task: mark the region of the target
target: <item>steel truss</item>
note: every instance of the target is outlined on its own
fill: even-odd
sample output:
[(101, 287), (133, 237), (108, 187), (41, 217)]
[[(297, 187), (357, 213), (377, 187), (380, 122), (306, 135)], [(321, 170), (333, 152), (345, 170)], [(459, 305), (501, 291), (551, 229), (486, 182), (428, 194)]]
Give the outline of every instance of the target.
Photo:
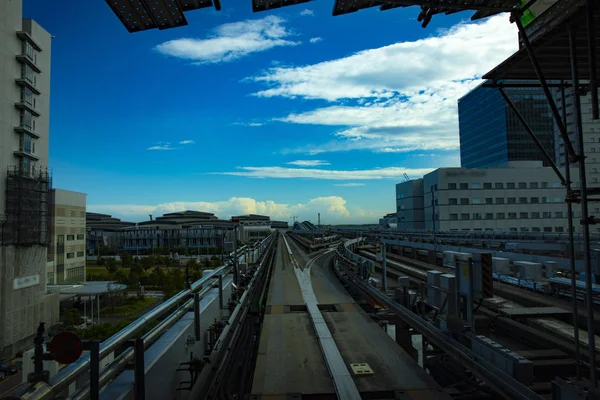
[[(577, 52), (582, 42), (580, 37), (576, 37), (576, 16), (572, 16), (559, 27), (567, 30), (570, 64), (570, 76), (563, 76), (560, 83), (548, 82), (545, 77), (541, 62), (537, 54), (540, 46), (536, 47), (531, 41), (520, 20), (521, 12), (515, 10), (511, 14), (511, 22), (515, 23), (519, 31), (521, 42), (530, 60), (539, 84), (524, 83), (514, 83), (515, 79), (510, 79), (511, 83), (494, 80), (484, 86), (497, 88), (508, 106), (515, 114), (566, 189), (567, 212), (569, 221), (569, 242), (572, 250), (574, 241), (573, 220), (573, 203), (581, 204), (582, 216), (580, 222), (583, 229), (585, 277), (585, 302), (587, 310), (590, 387), (593, 389), (597, 388), (595, 346), (592, 282), (593, 271), (591, 259), (590, 226), (599, 221), (589, 214), (588, 201), (600, 201), (598, 197), (592, 198), (588, 196), (600, 194), (599, 188), (589, 188), (587, 184), (580, 96), (589, 91), (591, 94), (593, 119), (598, 119), (598, 93), (596, 48), (594, 19), (599, 11), (593, 0), (587, 0), (584, 7), (587, 50), (587, 69), (589, 76), (583, 77), (579, 74), (582, 68)], [(562, 174), (514, 103), (503, 90), (507, 87), (541, 87), (549, 104), (554, 121), (563, 140), (566, 151), (565, 175)], [(577, 379), (581, 377), (580, 367), (582, 363), (580, 356), (579, 330), (577, 321), (578, 309), (576, 294), (575, 265), (575, 255), (571, 250), (570, 260), (572, 304), (575, 347), (576, 351)], [(565, 92), (566, 87), (573, 88), (573, 104), (575, 112), (575, 123), (573, 128), (576, 135), (576, 146), (571, 140), (568, 133)], [(571, 178), (571, 164), (577, 164), (579, 169), (579, 190), (573, 190)], [(561, 116), (550, 87), (560, 88), (562, 111)], [(583, 78), (588, 83), (581, 83)]]

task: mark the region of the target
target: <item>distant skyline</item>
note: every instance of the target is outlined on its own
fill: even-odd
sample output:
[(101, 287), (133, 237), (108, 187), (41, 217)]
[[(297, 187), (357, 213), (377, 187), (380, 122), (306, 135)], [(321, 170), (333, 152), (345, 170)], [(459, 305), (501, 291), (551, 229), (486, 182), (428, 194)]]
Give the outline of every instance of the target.
[(88, 193), (88, 211), (106, 213), (131, 221), (142, 221), (153, 215), (188, 209), (213, 212), (222, 218), (249, 213), (266, 214), (275, 219), (291, 221), (290, 216), (313, 220), (320, 211), (323, 223), (375, 223), (379, 217), (395, 210), (395, 184), (404, 180), (404, 173), (415, 179), (438, 167), (459, 166), (457, 99), (480, 83), (480, 76), (518, 50), (516, 30), (506, 13), (474, 23), (468, 21), (471, 13), (436, 16), (426, 30), (415, 20), (420, 9), (413, 7), (382, 12), (375, 8), (339, 17), (331, 17), (332, 2), (320, 1), (253, 14), (250, 1), (224, 6), (221, 13), (208, 8), (187, 13), (188, 27), (129, 34), (104, 2), (24, 0), (24, 16), (33, 18), (54, 36), (52, 49), (50, 159), (55, 187)]

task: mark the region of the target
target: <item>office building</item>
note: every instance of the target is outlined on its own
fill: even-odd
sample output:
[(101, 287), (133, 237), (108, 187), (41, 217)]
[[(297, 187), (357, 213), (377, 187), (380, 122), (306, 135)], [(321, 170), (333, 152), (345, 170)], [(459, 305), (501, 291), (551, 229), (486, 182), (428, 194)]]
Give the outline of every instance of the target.
[(268, 236), (272, 232), (271, 224), (271, 220), (269, 216), (253, 214), (245, 214), (247, 215), (233, 216), (231, 217), (232, 222), (238, 225), (238, 240), (244, 243), (252, 241), (260, 240)]
[(416, 179), (397, 184), (396, 188), (397, 228), (401, 230), (420, 230), (424, 229), (424, 214), (423, 179)]
[(47, 284), (56, 284), (85, 282), (86, 217), (86, 194), (58, 189), (53, 189), (51, 193), (51, 200), (50, 215), (51, 219), (50, 228), (50, 239), (47, 256)]
[[(465, 168), (472, 168), (491, 167), (513, 161), (542, 161), (547, 166), (547, 162), (538, 148), (514, 113), (505, 102), (498, 90), (480, 85), (458, 100), (460, 144), (461, 166)], [(505, 91), (529, 124), (548, 153), (554, 159), (554, 124), (548, 103), (541, 88), (506, 88)]]
[(119, 248), (117, 232), (126, 227), (131, 227), (137, 225), (133, 222), (126, 222), (107, 214), (86, 212), (86, 248), (88, 255), (93, 256), (98, 254), (99, 249), (104, 248), (115, 249)]
[(385, 215), (381, 218), (379, 220), (379, 227), (382, 229), (396, 229), (397, 227), (397, 213), (395, 212), (393, 213), (389, 213)]
[[(588, 94), (584, 96), (580, 96), (584, 146), (584, 150), (586, 157), (586, 173), (587, 183), (589, 187), (596, 187), (600, 186), (600, 120), (592, 120), (591, 95)], [(565, 97), (567, 121), (567, 131), (572, 142), (576, 152), (578, 152), (578, 141), (576, 133), (576, 123), (573, 100), (574, 100), (572, 89), (565, 89)], [(556, 125), (554, 125), (556, 162), (558, 166), (564, 167), (566, 162), (564, 142)], [(563, 115), (562, 95), (560, 89), (554, 89), (554, 95), (557, 106), (561, 115)], [(600, 212), (600, 205), (591, 204), (590, 207), (590, 213), (596, 213)], [(572, 174), (572, 181), (575, 183), (579, 182), (579, 178), (577, 174)]]
[(22, 0), (0, 1), (0, 4), (0, 151), (0, 349), (0, 358), (12, 355), (24, 346), (32, 344), (31, 340), (40, 320), (50, 325), (58, 321), (58, 294), (46, 294), (46, 262), (49, 237), (48, 227), (51, 179), (48, 169), (48, 154), (51, 36), (33, 20), (22, 18)]
[(225, 242), (232, 240), (232, 232), (233, 226), (230, 220), (221, 220), (210, 212), (188, 211), (169, 213), (131, 226), (120, 228), (116, 233), (118, 249), (122, 249), (134, 254), (144, 251), (148, 252), (155, 248), (166, 248), (174, 250), (180, 248), (190, 249), (193, 253), (195, 249), (200, 254), (208, 248), (222, 248)]
[[(554, 232), (567, 232), (568, 222), (566, 213), (565, 190), (550, 167), (544, 167), (540, 161), (513, 162), (495, 168), (479, 169), (457, 168), (440, 168), (424, 176), (423, 181), (423, 203), (424, 229), (440, 232), (483, 231)], [(419, 229), (416, 224), (412, 226), (405, 224), (401, 229)], [(575, 217), (581, 214), (576, 208)], [(580, 230), (577, 224), (574, 229)]]

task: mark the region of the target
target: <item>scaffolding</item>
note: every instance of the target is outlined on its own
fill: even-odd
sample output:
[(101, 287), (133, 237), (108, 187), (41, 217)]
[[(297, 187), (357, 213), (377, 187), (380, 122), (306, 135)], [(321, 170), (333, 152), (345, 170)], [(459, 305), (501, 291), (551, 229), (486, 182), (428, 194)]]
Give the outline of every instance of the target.
[(6, 198), (6, 224), (3, 234), (3, 244), (18, 246), (48, 245), (49, 241), (50, 212), (49, 212), (52, 181), (47, 166), (35, 166), (25, 169), (20, 166), (9, 166), (7, 173)]

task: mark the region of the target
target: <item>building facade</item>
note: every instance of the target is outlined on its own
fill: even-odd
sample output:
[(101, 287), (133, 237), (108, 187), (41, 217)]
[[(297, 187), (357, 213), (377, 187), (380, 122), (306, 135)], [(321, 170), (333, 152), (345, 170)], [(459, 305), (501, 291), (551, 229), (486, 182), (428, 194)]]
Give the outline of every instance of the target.
[(425, 228), (424, 223), (424, 214), (423, 179), (417, 179), (397, 184), (396, 189), (397, 228), (403, 230), (421, 230)]
[(35, 333), (40, 320), (50, 325), (58, 321), (58, 294), (46, 294), (46, 262), (49, 237), (49, 211), (51, 180), (48, 170), (49, 116), (51, 36), (33, 20), (22, 18), (22, 0), (0, 1), (0, 219), (0, 357), (12, 355), (24, 346), (31, 344), (31, 338)]
[(103, 248), (116, 249), (120, 248), (119, 238), (117, 232), (121, 231), (123, 228), (132, 227), (136, 225), (134, 222), (126, 222), (107, 214), (94, 213), (86, 212), (86, 248), (88, 255), (93, 256), (98, 254), (99, 249)]
[[(580, 96), (584, 146), (584, 150), (586, 157), (586, 175), (588, 187), (596, 187), (600, 186), (600, 120), (593, 120), (591, 106), (591, 96), (589, 93), (584, 96)], [(567, 130), (576, 152), (578, 152), (578, 139), (576, 133), (576, 119), (575, 119), (573, 90), (569, 88), (565, 90), (565, 98), (567, 122)], [(566, 161), (564, 142), (556, 125), (554, 125), (556, 162), (558, 166), (565, 167)], [(562, 93), (560, 89), (554, 89), (554, 96), (559, 112), (563, 115)], [(600, 212), (600, 205), (591, 204), (590, 207), (590, 212)], [(573, 182), (579, 182), (579, 178), (577, 174), (571, 174)]]
[[(566, 192), (551, 168), (543, 166), (539, 160), (530, 162), (513, 162), (500, 167), (483, 169), (451, 168), (440, 168), (424, 176), (423, 181), (423, 203), (424, 229), (439, 232), (489, 231), (546, 232), (568, 232), (567, 206), (564, 200)], [(416, 224), (405, 224), (399, 229), (408, 230), (422, 229)], [(580, 211), (576, 208), (574, 212), (575, 219), (580, 218)], [(575, 230), (579, 231), (579, 225), (575, 223)], [(401, 184), (408, 188), (408, 182)]]
[(47, 284), (56, 284), (85, 282), (86, 238), (86, 194), (53, 188), (51, 196), (51, 221), (50, 226), (51, 232), (47, 258)]
[[(503, 164), (513, 161), (541, 161), (547, 164), (542, 153), (537, 147), (511, 109), (507, 105), (497, 89), (485, 87), (480, 85), (458, 100), (461, 164), (462, 168), (485, 168)], [(555, 143), (554, 124), (548, 103), (541, 88), (506, 88), (505, 91), (529, 124), (548, 153), (554, 159)]]

